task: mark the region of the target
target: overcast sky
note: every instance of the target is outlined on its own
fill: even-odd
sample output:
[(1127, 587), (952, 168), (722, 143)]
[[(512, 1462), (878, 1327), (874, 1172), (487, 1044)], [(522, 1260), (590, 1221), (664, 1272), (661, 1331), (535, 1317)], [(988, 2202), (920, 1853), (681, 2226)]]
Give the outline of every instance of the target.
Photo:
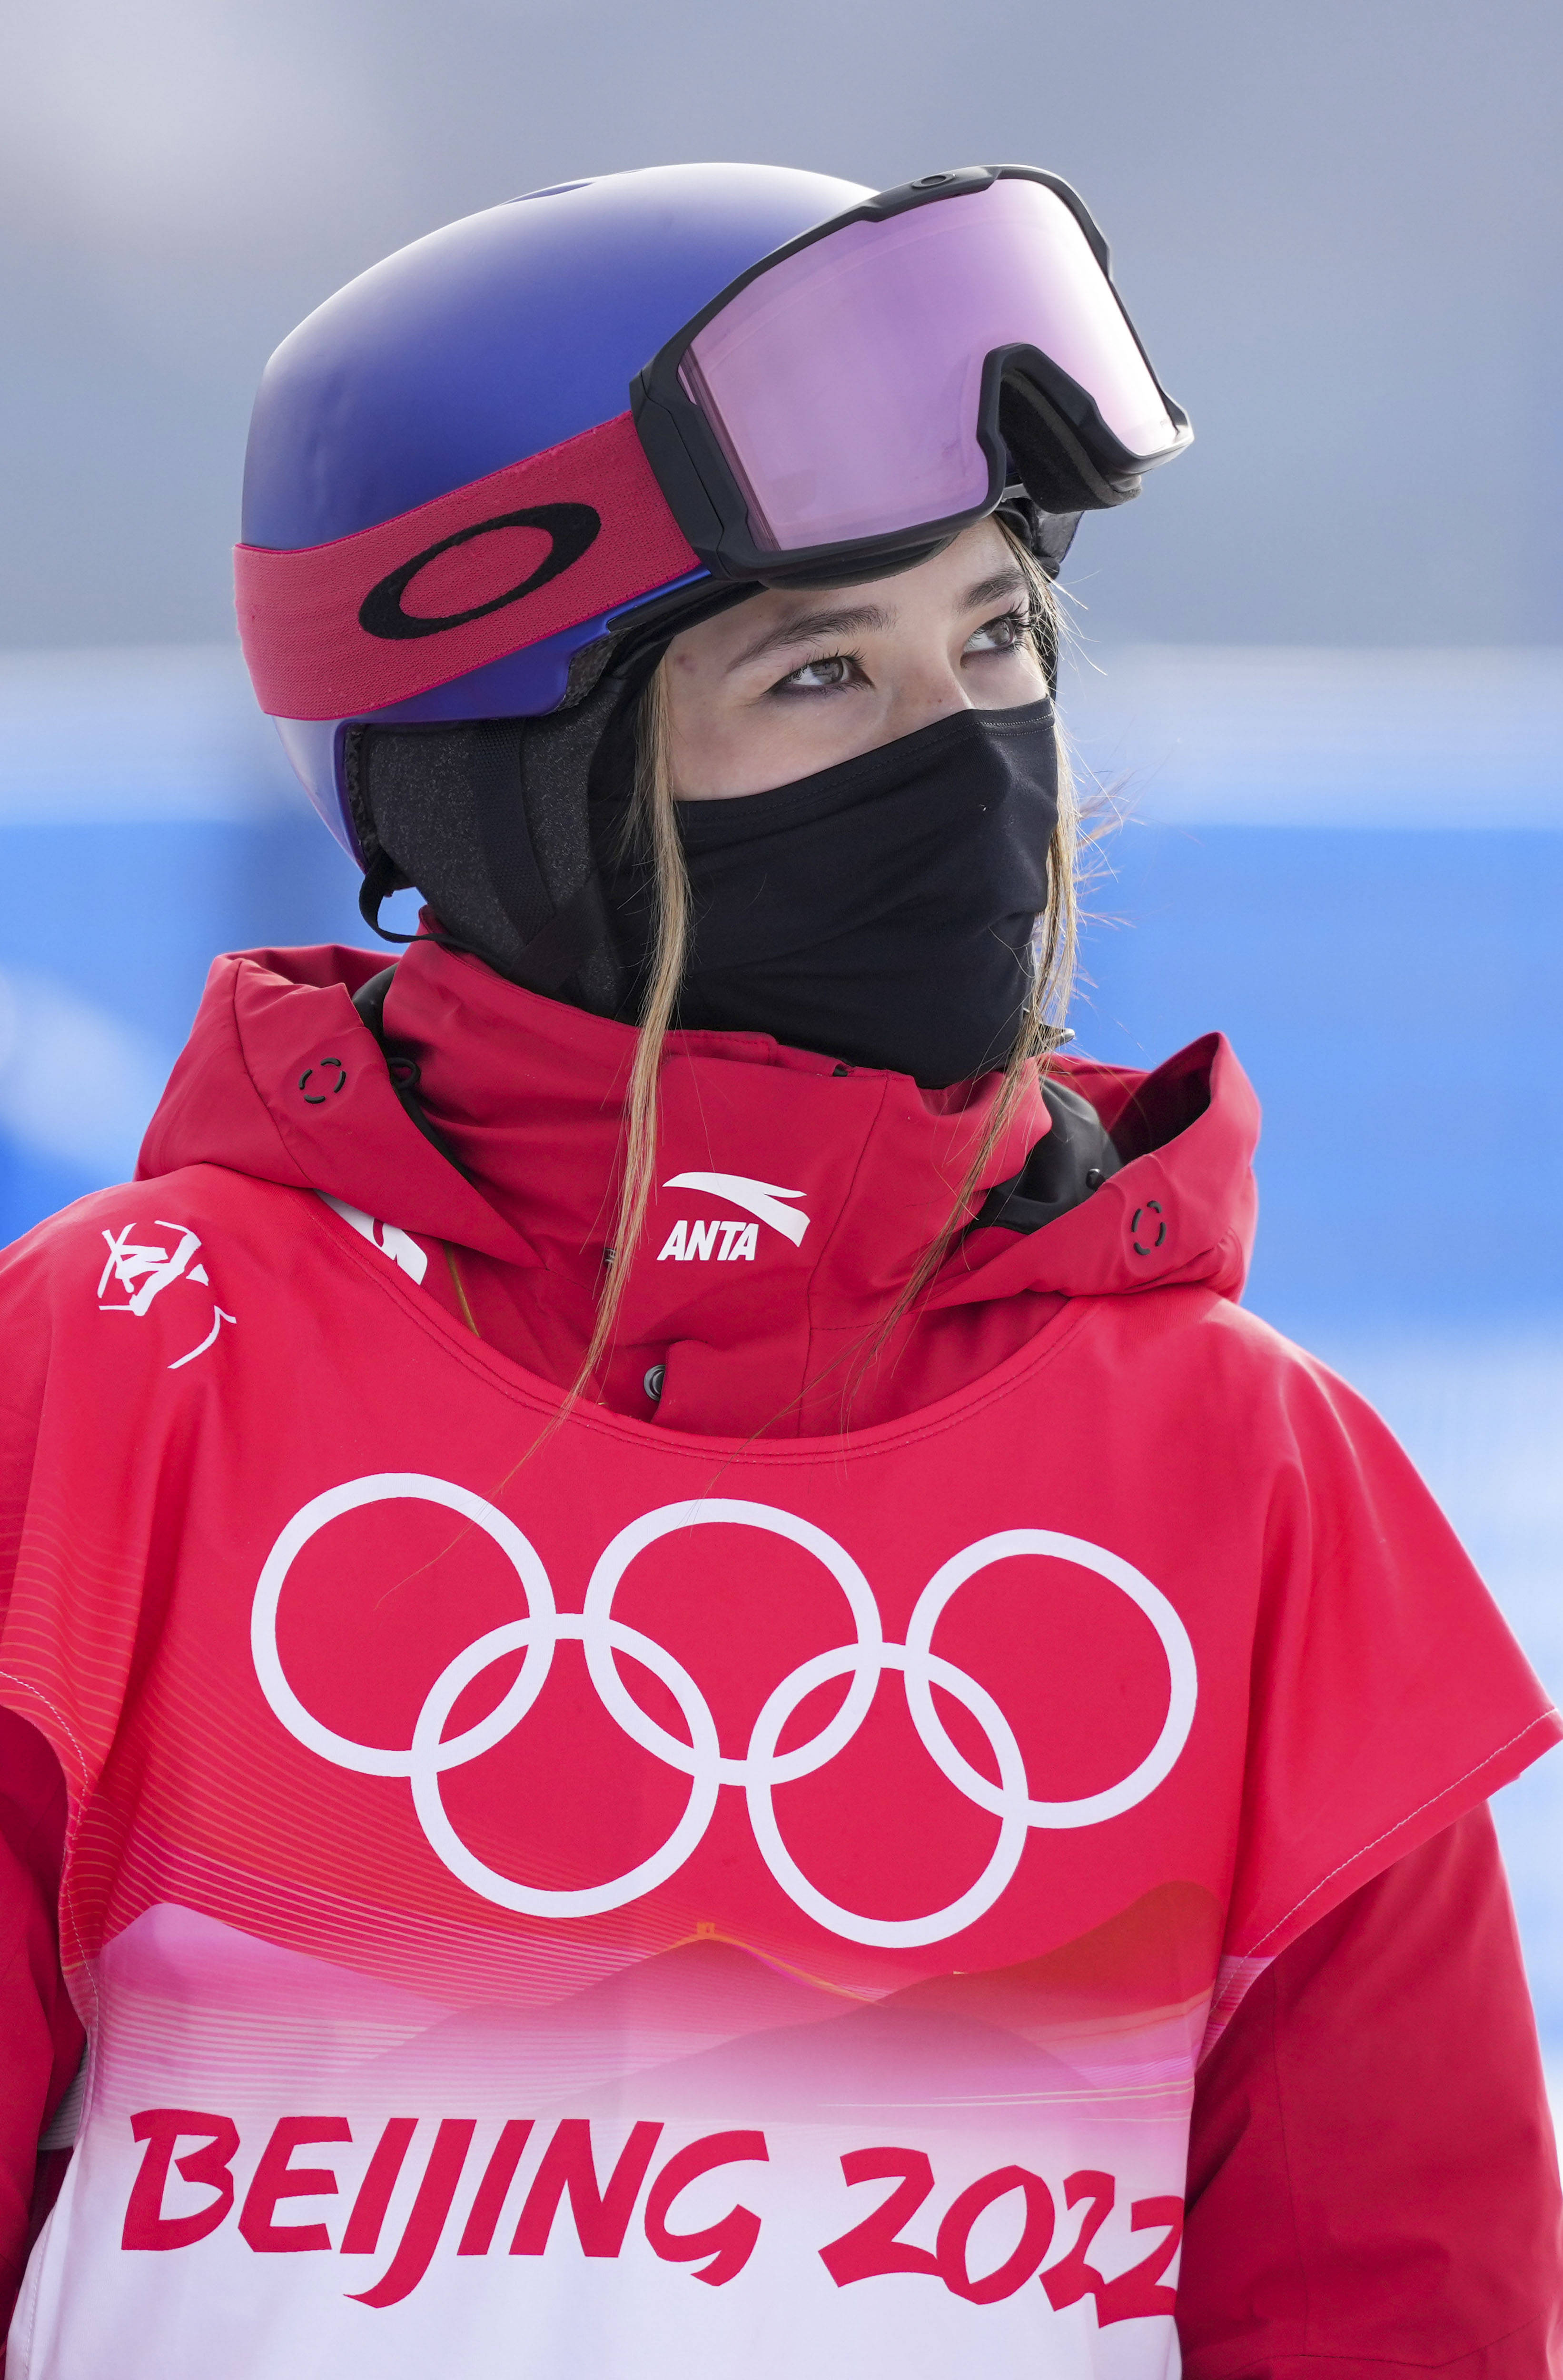
[(1016, 158), (1060, 169), (1080, 187), (1112, 240), (1121, 285), (1165, 383), (1193, 415), (1198, 443), (1122, 513), (1085, 524), (1070, 574), (1101, 638), (1443, 644), (1563, 641), (1558, 383), (1563, 375), (1563, 10), (1555, 0), (10, 0), (0, 15), (0, 209), (4, 209), (1, 646), (139, 642), (224, 637), (248, 406), (270, 347), (341, 281), (430, 226), (551, 180), (702, 155), (794, 162), (883, 186), (951, 163)]

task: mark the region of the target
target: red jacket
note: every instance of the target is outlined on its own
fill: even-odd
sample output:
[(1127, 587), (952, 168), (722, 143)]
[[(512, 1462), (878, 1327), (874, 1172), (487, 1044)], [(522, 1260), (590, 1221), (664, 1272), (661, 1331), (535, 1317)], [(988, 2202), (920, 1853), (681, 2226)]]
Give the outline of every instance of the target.
[[(1090, 1197), (1041, 1230), (976, 1229), (955, 1248), (916, 1322), (878, 1350), (872, 1335), (960, 1183), (985, 1107), (743, 1037), (675, 1037), (665, 1070), (657, 1200), (626, 1293), (605, 1402), (669, 1446), (796, 1439), (800, 1456), (849, 1418), (872, 1450), (908, 1415), (951, 1415), (927, 1441), (929, 1493), (956, 1500), (936, 1485), (939, 1429), (991, 1409), (993, 1443), (1039, 1348), (1058, 1386), (1029, 1390), (1066, 1465), (1100, 1448), (1128, 1493), (1159, 1445), (1209, 1463), (1212, 1544), (1221, 1536), (1220, 1439), (1269, 1402), (1304, 1450), (1302, 1488), (1274, 1491), (1267, 1527), (1344, 1594), (1257, 1625), (1244, 1812), (1232, 1856), (1221, 1986), (1195, 2099), (1179, 2321), (1187, 2369), (1204, 2375), (1291, 2372), (1320, 2357), (1339, 2374), (1457, 2362), (1490, 2378), (1544, 2373), (1557, 2304), (1557, 2197), (1533, 2031), (1483, 1797), (1553, 1738), (1541, 1701), (1392, 1450), (1340, 1387), (1234, 1312), (1252, 1220), (1253, 1098), (1223, 1043), (1200, 1044), (1150, 1077), (1066, 1064), (1128, 1161)], [(420, 944), (397, 971), (384, 1025), (465, 1174), (416, 1131), (345, 996), (376, 965), (347, 952), (222, 962), (143, 1153), (164, 1236), (149, 1256), (145, 1196), (109, 1193), (24, 1244), (12, 1269), (26, 1311), (58, 1293), (62, 1322), (21, 1345), (3, 1390), (14, 1411), (5, 1510), (27, 1577), (52, 1575), (7, 1632), (15, 1707), (51, 1742), (17, 1735), (10, 1990), (7, 2138), (0, 2167), (15, 2242), (41, 2119), (74, 2063), (48, 1899), (69, 1774), (85, 1908), (103, 1949), (67, 1961), (80, 1993), (147, 1897), (83, 1843), (161, 1791), (149, 1727), (157, 1677), (136, 1694), (149, 1609), (110, 1719), (98, 1670), (41, 1643), (40, 1628), (110, 1626), (120, 1602), (60, 1588), (32, 1450), (72, 1435), (72, 1378), (95, 1344), (139, 1361), (153, 1314), (165, 1373), (236, 1413), (217, 1385), (258, 1340), (265, 1269), (208, 1271), (212, 1227), (251, 1229), (206, 1168), (329, 1196), (374, 1249), (365, 1279), (410, 1318), (431, 1295), (461, 1333), (556, 1386), (574, 1378), (603, 1262), (629, 1033), (511, 988), (476, 964)], [(1161, 2320), (1156, 2279), (1129, 2305), (1133, 2243), (1118, 2240), (1086, 2166), (1067, 2182), (1024, 2184), (1023, 2249), (1045, 2197), (1076, 2245), (1041, 2268), (1052, 2320)], [(338, 1225), (308, 1222), (306, 1245), (263, 1200), (255, 1247), (288, 1246), (286, 1287), (313, 1305)], [(1404, 1711), (1382, 1714), (1381, 1740), (1336, 1742), (1358, 1670), (1381, 1662)], [(870, 1948), (836, 1958), (834, 1990), (893, 1996), (903, 1973)], [(107, 1242), (106, 1285), (75, 1359), (77, 1248)], [(1012, 1177), (1048, 1124), (1037, 1099), (1019, 1114), (981, 1187)], [(1000, 1904), (969, 1937), (994, 1975), (1029, 1937)], [(1169, 1475), (1156, 1491), (1200, 1529), (1201, 1483)], [(944, 1843), (931, 1819), (922, 1858), (960, 1867), (965, 1838)], [(1062, 1456), (1096, 1394), (1113, 1424)], [(1077, 2019), (1055, 2013), (1049, 2036), (1084, 2067)], [(1084, 1741), (1064, 1798), (1095, 1791)], [(87, 1747), (49, 1716), (72, 1698)], [(300, 1384), (330, 1336), (299, 1340)], [(1342, 1713), (1322, 1707), (1318, 1679), (1339, 1678)], [(1058, 1854), (1097, 1838), (1052, 1833), (1039, 1840)], [(1455, 2071), (1463, 2089), (1436, 2097), (1424, 2078)], [(1065, 1713), (1052, 1703), (1036, 1713), (1060, 1743)], [(360, 1467), (385, 1461), (377, 1429)]]

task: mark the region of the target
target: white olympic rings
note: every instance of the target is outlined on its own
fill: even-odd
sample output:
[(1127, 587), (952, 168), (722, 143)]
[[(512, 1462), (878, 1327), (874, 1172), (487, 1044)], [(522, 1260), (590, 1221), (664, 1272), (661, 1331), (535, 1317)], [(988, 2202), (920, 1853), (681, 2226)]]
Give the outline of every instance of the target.
[[(799, 1909), (842, 1937), (879, 1948), (909, 1948), (941, 1940), (972, 1924), (995, 1903), (1014, 1874), (1029, 1831), (1094, 1826), (1137, 1806), (1167, 1778), (1181, 1753), (1193, 1720), (1198, 1679), (1189, 1633), (1168, 1598), (1128, 1561), (1078, 1537), (1041, 1529), (1007, 1529), (981, 1538), (942, 1565), (920, 1593), (902, 1646), (885, 1642), (874, 1593), (859, 1566), (825, 1530), (783, 1510), (742, 1500), (710, 1499), (665, 1504), (621, 1529), (596, 1563), (580, 1615), (559, 1613), (543, 1561), (518, 1526), (476, 1493), (426, 1474), (388, 1472), (350, 1480), (314, 1498), (284, 1527), (263, 1566), (251, 1612), (255, 1673), (273, 1713), (299, 1743), (334, 1766), (367, 1775), (408, 1779), (418, 1820), (435, 1855), (476, 1894), (501, 1907), (555, 1920), (600, 1914), (636, 1900), (676, 1875), (704, 1838), (724, 1783), (745, 1789), (754, 1839), (772, 1876)], [(296, 1557), (327, 1523), (372, 1503), (402, 1500), (430, 1502), (460, 1514), (490, 1537), (514, 1568), (526, 1599), (526, 1616), (491, 1630), (453, 1658), (428, 1690), (406, 1752), (360, 1743), (326, 1727), (301, 1704), (284, 1672), (276, 1634), (281, 1594)], [(1060, 1559), (1094, 1573), (1128, 1597), (1154, 1628), (1169, 1667), (1169, 1708), (1152, 1749), (1117, 1785), (1069, 1801), (1033, 1799), (1020, 1745), (988, 1691), (931, 1649), (935, 1628), (958, 1588), (992, 1563), (1026, 1553)], [(488, 1866), (460, 1840), (443, 1806), (442, 1776), (493, 1749), (519, 1726), (543, 1690), (558, 1644), (579, 1642), (602, 1706), (634, 1742), (691, 1781), (680, 1821), (658, 1851), (613, 1880), (576, 1889), (528, 1887)], [(999, 1838), (983, 1875), (953, 1902), (924, 1917), (881, 1921), (841, 1908), (803, 1875), (784, 1844), (774, 1805), (774, 1788), (818, 1772), (842, 1750), (863, 1724), (885, 1670), (901, 1671), (915, 1731), (937, 1767), (961, 1794), (1000, 1820)], [(803, 1662), (773, 1689), (756, 1719), (744, 1757), (723, 1756), (710, 1706), (685, 1669), (661, 1645), (612, 1616), (613, 1598), (633, 1559), (671, 1532), (715, 1523), (757, 1528), (790, 1541), (818, 1559), (842, 1590), (856, 1631), (854, 1641)], [(518, 1672), (490, 1714), (448, 1740), (442, 1732), (461, 1694), (485, 1670), (520, 1650)], [(685, 1743), (651, 1718), (628, 1694), (617, 1663), (622, 1654), (644, 1665), (670, 1692), (689, 1732)], [(851, 1682), (838, 1711), (810, 1740), (784, 1754), (777, 1749), (789, 1718), (816, 1687), (845, 1675)], [(935, 1685), (962, 1704), (986, 1734), (1000, 1778), (995, 1785), (963, 1756), (937, 1711)]]

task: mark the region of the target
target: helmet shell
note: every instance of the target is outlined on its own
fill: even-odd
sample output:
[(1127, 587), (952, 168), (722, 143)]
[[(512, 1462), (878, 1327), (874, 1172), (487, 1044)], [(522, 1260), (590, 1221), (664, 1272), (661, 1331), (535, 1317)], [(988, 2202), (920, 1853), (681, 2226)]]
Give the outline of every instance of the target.
[[(246, 462), (241, 539), (248, 546), (287, 551), (320, 546), (376, 525), (624, 414), (632, 380), (668, 340), (724, 286), (781, 245), (872, 195), (864, 186), (794, 169), (744, 164), (659, 166), (556, 186), (455, 222), (401, 249), (338, 291), (283, 342), (268, 363), (254, 407)], [(354, 856), (359, 858), (340, 779), (345, 728), (357, 723), (413, 724), (545, 714), (563, 700), (571, 658), (635, 608), (706, 574), (697, 570), (646, 591), (632, 604), (582, 623), (406, 700), (341, 721), (277, 721), (285, 749), (324, 820)]]

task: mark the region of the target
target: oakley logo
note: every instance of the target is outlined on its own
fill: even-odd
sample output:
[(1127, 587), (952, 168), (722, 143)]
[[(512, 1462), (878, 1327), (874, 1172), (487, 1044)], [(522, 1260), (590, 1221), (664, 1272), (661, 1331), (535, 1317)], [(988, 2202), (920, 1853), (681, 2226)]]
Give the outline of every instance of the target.
[[(563, 502), (517, 510), (467, 527), (425, 549), (381, 580), (365, 598), (357, 614), (359, 626), (369, 635), (388, 641), (410, 640), (442, 633), (485, 617), (527, 597), (558, 577), (582, 558), (599, 536), (602, 520), (593, 506)], [(551, 540), (550, 552), (527, 577), (494, 597), (455, 612), (436, 616), (411, 614), (403, 608), (404, 599), (418, 576), (439, 557), (496, 532), (519, 528), (543, 531)]]
[[(676, 1876), (705, 1839), (724, 1788), (743, 1792), (757, 1855), (794, 1906), (837, 1937), (868, 1946), (906, 1949), (945, 1940), (992, 1909), (1012, 1878), (1032, 1832), (1091, 1828), (1136, 1808), (1169, 1776), (1187, 1741), (1198, 1699), (1195, 1657), (1182, 1621), (1162, 1591), (1120, 1556), (1077, 1537), (1036, 1527), (1003, 1530), (972, 1542), (936, 1570), (918, 1596), (902, 1643), (886, 1639), (876, 1595), (861, 1567), (830, 1533), (782, 1508), (722, 1498), (678, 1501), (652, 1510), (621, 1528), (594, 1565), (580, 1610), (562, 1611), (539, 1551), (507, 1515), (469, 1489), (430, 1475), (388, 1473), (357, 1477), (314, 1497), (285, 1526), (263, 1564), (252, 1608), (251, 1653), (258, 1682), (274, 1717), (299, 1744), (337, 1769), (405, 1785), (430, 1851), (474, 1894), (495, 1906), (551, 1921), (592, 1918), (631, 1905)], [(339, 1732), (310, 1712), (285, 1673), (279, 1635), (280, 1605), (295, 1560), (324, 1528), (363, 1508), (410, 1499), (456, 1512), (489, 1538), (514, 1572), (522, 1613), (477, 1637), (432, 1677), (404, 1748), (360, 1741)], [(932, 1647), (943, 1613), (969, 1581), (1017, 1557), (1042, 1557), (1092, 1572), (1145, 1617), (1157, 1638), (1169, 1678), (1165, 1718), (1137, 1763), (1102, 1790), (1058, 1800), (1035, 1798), (1020, 1744), (997, 1699), (981, 1682)], [(487, 1864), (464, 1838), (443, 1800), (444, 1778), (490, 1754), (523, 1727), (563, 1645), (577, 1646), (602, 1711), (648, 1756), (689, 1784), (684, 1812), (659, 1848), (603, 1883), (561, 1887), (526, 1883)], [(798, 1866), (783, 1840), (776, 1790), (824, 1769), (857, 1735), (888, 1675), (895, 1676), (927, 1759), (963, 1800), (1000, 1822), (997, 1840), (978, 1877), (942, 1908), (909, 1918), (877, 1918), (838, 1904)], [(743, 1754), (723, 1753), (715, 1716), (697, 1679), (662, 1643), (614, 1615), (618, 1587), (638, 1556), (667, 1537), (714, 1524), (782, 1539), (814, 1558), (842, 1591), (851, 1639), (803, 1662), (775, 1684), (755, 1720)], [(794, 1716), (818, 1689), (841, 1679), (848, 1690), (812, 1736), (781, 1749)], [(623, 1662), (657, 1679), (678, 1707), (684, 1733), (672, 1733), (631, 1694)], [(936, 1695), (964, 1709), (963, 1742), (985, 1741), (986, 1767), (975, 1767), (951, 1734)], [(469, 1718), (468, 1688), (503, 1664), (498, 1694), (482, 1717)], [(639, 1806), (630, 1803), (624, 1851), (628, 1853)], [(468, 1723), (451, 1726), (459, 1705)]]
[(718, 1260), (752, 1260), (757, 1254), (758, 1222), (768, 1223), (798, 1246), (808, 1227), (808, 1216), (782, 1202), (802, 1198), (805, 1193), (723, 1172), (688, 1172), (671, 1178), (662, 1188), (703, 1191), (738, 1207), (758, 1220), (747, 1224), (721, 1220), (676, 1222), (657, 1260), (709, 1260), (714, 1254)]

